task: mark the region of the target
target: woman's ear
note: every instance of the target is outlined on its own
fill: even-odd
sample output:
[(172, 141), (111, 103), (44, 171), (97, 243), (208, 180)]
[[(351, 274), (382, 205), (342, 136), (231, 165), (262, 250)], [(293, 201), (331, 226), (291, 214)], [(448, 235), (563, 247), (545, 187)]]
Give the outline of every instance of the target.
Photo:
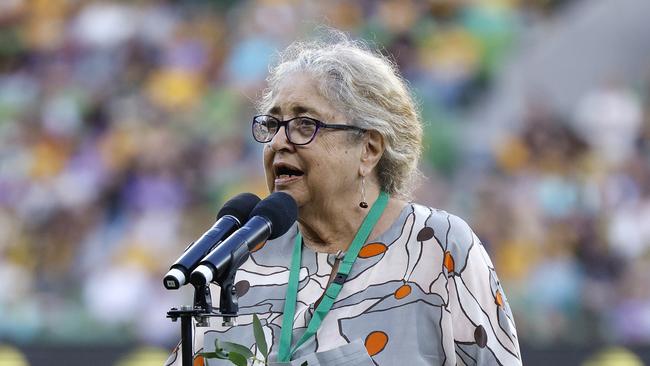
[(368, 130), (364, 135), (362, 144), (360, 174), (364, 176), (371, 172), (378, 163), (382, 156), (385, 149), (385, 143), (382, 135), (378, 132), (374, 130)]

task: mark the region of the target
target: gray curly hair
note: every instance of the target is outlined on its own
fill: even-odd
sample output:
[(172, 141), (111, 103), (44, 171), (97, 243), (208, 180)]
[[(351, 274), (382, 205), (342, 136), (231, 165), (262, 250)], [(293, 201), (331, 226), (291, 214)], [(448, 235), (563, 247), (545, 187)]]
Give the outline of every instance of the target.
[(269, 110), (280, 81), (293, 72), (306, 72), (317, 81), (320, 94), (333, 104), (335, 108), (351, 117), (350, 123), (359, 127), (379, 132), (384, 139), (386, 148), (377, 166), (378, 177), (381, 189), (392, 195), (409, 198), (419, 175), (418, 161), (421, 154), (422, 128), (420, 116), (405, 80), (400, 76), (395, 64), (381, 54), (374, 52), (363, 42), (350, 40), (344, 33), (328, 29), (326, 37), (315, 41), (293, 43), (279, 55), (277, 64), (271, 67), (267, 80), (268, 86), (258, 104), (258, 109), (263, 113)]

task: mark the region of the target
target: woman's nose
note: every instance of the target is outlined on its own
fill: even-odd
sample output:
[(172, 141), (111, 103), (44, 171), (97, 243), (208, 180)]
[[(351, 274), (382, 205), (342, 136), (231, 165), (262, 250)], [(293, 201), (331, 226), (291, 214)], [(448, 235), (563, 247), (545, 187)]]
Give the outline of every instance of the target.
[(276, 151), (285, 150), (289, 150), (293, 148), (293, 146), (287, 138), (286, 133), (286, 126), (281, 126), (270, 142), (271, 147)]

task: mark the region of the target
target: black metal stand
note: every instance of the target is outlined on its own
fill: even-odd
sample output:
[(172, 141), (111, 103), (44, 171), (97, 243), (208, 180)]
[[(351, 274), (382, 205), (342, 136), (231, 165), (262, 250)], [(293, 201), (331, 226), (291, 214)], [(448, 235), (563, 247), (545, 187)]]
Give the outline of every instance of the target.
[[(235, 286), (234, 285), (234, 272), (227, 274), (229, 275), (218, 281), (221, 287), (219, 309), (220, 313), (222, 316), (224, 325), (234, 325), (234, 319), (238, 311), (238, 299)], [(234, 317), (227, 314), (234, 314)]]
[(228, 271), (226, 275), (215, 280), (220, 286), (220, 297), (219, 312), (213, 312), (212, 299), (209, 285), (199, 286), (195, 286), (194, 299), (194, 306), (188, 306), (186, 305), (179, 308), (172, 308), (166, 315), (175, 323), (180, 317), (181, 321), (181, 334), (182, 366), (193, 366), (193, 348), (192, 317), (196, 320), (196, 327), (205, 327), (209, 326), (209, 317), (222, 317), (224, 325), (234, 325), (234, 320), (237, 316), (238, 310), (238, 299), (233, 281), (235, 276), (236, 268), (232, 270)]

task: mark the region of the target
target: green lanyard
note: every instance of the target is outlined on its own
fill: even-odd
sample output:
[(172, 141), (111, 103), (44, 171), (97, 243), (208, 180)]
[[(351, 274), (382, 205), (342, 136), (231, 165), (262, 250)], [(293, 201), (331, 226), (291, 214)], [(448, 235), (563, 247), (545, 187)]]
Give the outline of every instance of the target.
[(316, 333), (322, 322), (332, 306), (342, 287), (361, 248), (366, 241), (370, 233), (382, 214), (387, 204), (389, 197), (387, 193), (382, 191), (373, 205), (363, 222), (341, 263), (336, 276), (327, 288), (324, 295), (314, 313), (305, 332), (292, 349), (291, 346), (292, 335), (298, 288), (302, 243), (302, 237), (300, 233), (297, 234), (292, 256), (291, 266), (284, 310), (278, 356), (278, 362), (289, 362), (291, 357), (302, 344)]

